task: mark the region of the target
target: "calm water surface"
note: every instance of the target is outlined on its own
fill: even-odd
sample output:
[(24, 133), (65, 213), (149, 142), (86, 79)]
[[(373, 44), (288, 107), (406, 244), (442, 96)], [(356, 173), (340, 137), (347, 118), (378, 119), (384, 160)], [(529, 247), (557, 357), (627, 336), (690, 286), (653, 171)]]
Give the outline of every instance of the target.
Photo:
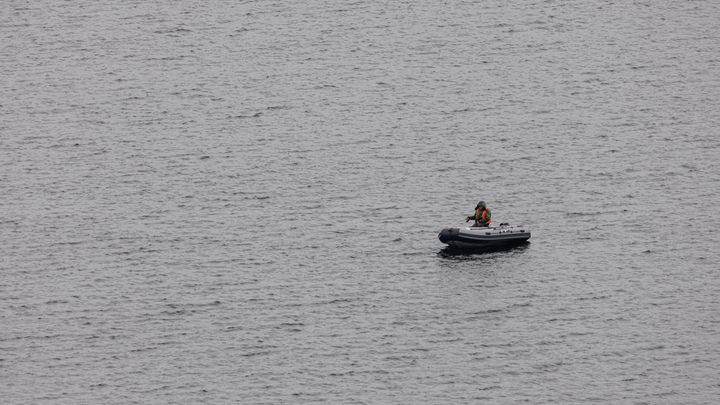
[[(498, 403), (714, 404), (720, 396), (720, 280), (718, 273), (720, 163), (720, 6), (713, 1), (595, 2), (530, 1), (358, 2), (185, 1), (168, 3), (48, 0), (36, 2), (5, 1), (0, 8), (0, 402), (12, 404), (244, 403), (418, 404)], [(529, 226), (533, 233), (529, 246), (483, 255), (446, 255), (436, 235), (442, 227), (459, 226), (480, 198), (489, 203), (495, 221)]]

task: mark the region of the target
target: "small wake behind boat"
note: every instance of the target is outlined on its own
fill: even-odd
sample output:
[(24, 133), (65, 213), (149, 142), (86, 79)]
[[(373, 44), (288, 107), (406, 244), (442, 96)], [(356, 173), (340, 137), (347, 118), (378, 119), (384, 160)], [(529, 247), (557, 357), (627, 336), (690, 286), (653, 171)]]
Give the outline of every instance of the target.
[(507, 223), (502, 223), (497, 227), (477, 227), (449, 228), (441, 230), (438, 237), (441, 242), (449, 245), (449, 247), (460, 250), (475, 251), (481, 251), (500, 250), (517, 246), (526, 243), (531, 235), (530, 230), (522, 226), (511, 226)]

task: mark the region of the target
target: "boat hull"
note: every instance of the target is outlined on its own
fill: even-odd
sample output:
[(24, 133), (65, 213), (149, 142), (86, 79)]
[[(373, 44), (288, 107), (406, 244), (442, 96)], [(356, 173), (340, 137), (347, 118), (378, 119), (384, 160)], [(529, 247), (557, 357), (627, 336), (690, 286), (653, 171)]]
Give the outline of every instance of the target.
[(459, 250), (476, 251), (480, 251), (501, 250), (506, 248), (510, 248), (527, 243), (531, 235), (530, 229), (520, 226), (511, 226), (504, 224), (497, 227), (482, 227), (450, 228), (444, 229), (439, 233), (438, 237), (441, 242), (446, 244), (451, 248)]

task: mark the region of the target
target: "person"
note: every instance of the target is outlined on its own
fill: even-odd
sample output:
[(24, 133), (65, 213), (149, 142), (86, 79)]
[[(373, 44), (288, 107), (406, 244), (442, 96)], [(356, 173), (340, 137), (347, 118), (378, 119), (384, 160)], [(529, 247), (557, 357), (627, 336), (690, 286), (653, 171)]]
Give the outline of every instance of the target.
[(491, 221), (491, 210), (487, 206), (484, 201), (481, 201), (477, 204), (475, 213), (465, 218), (467, 223), (471, 219), (475, 220), (474, 221), (473, 227), (488, 227)]

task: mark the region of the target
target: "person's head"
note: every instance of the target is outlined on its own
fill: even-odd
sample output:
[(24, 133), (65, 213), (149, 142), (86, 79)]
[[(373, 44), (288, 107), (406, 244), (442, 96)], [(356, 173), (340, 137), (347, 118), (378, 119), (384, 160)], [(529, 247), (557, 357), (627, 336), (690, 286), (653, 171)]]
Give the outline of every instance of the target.
[(480, 201), (477, 205), (476, 208), (485, 208), (487, 207), (484, 201)]

